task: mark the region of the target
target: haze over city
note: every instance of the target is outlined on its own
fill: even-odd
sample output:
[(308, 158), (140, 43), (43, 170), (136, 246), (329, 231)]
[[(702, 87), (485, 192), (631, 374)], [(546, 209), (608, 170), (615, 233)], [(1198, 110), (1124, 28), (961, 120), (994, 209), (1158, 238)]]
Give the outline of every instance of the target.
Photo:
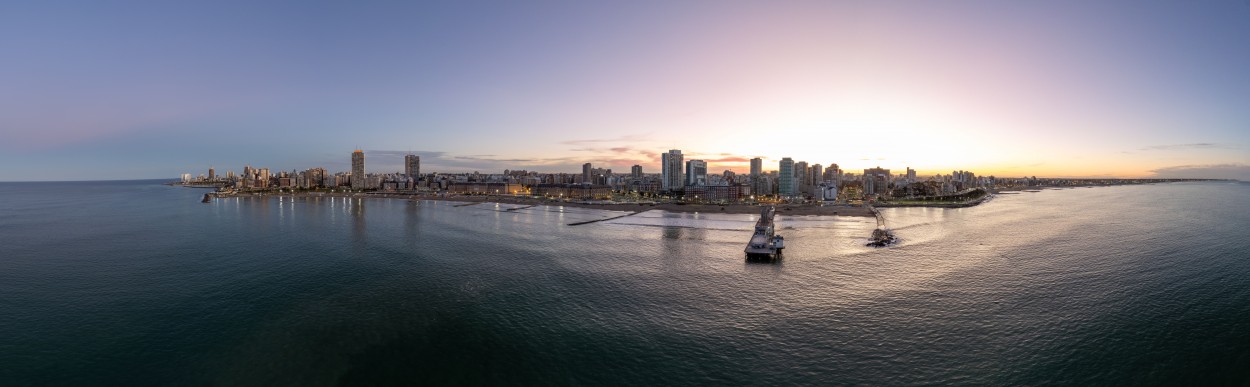
[(10, 3), (0, 6), (0, 46), (7, 54), (0, 67), (0, 181), (168, 178), (213, 167), (239, 171), (247, 163), (285, 171), (317, 166), (343, 172), (352, 149), (365, 149), (372, 171), (401, 171), (403, 154), (420, 154), (426, 171), (498, 173), (506, 168), (575, 173), (586, 162), (623, 172), (636, 163), (657, 172), (660, 153), (673, 148), (708, 162), (711, 171), (746, 171), (749, 158), (760, 157), (773, 169), (782, 157), (842, 165), (846, 169), (911, 167), (928, 174), (964, 169), (997, 176), (1250, 178), (1250, 3), (1243, 1), (1181, 2), (812, 2), (764, 3), (696, 1), (616, 3), (559, 2), (542, 4), (472, 2), (391, 4), (288, 2), (216, 2), (206, 3), (130, 2)]

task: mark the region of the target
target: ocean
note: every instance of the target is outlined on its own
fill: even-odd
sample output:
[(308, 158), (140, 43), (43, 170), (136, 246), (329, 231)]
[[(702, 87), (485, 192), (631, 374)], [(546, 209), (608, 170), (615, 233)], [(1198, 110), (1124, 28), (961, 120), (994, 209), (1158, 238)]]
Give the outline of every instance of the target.
[(872, 218), (778, 216), (779, 232), (788, 242), (784, 258), (774, 263), (746, 262), (742, 251), (754, 221), (753, 215), (663, 213), (656, 211), (573, 227), (570, 223), (615, 217), (624, 213), (567, 207), (347, 198), (231, 198), (200, 204), (204, 190), (160, 185), (160, 181), (0, 183), (0, 385), (831, 385), (989, 384), (994, 385), (1248, 385), (1250, 377), (1250, 185), (1233, 181), (1058, 189), (1000, 195), (979, 206), (959, 209), (887, 208), (882, 211), (902, 243), (888, 248), (864, 247), (876, 221)]

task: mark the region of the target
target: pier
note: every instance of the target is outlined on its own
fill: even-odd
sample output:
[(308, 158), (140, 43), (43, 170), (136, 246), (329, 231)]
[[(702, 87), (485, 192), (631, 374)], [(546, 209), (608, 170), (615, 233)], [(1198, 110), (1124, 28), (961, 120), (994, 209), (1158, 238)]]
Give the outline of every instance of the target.
[(754, 228), (754, 231), (744, 251), (748, 259), (753, 259), (772, 260), (780, 258), (784, 245), (784, 238), (779, 235), (775, 235), (775, 228), (774, 217), (776, 212), (774, 206), (766, 206), (761, 208), (761, 214)]

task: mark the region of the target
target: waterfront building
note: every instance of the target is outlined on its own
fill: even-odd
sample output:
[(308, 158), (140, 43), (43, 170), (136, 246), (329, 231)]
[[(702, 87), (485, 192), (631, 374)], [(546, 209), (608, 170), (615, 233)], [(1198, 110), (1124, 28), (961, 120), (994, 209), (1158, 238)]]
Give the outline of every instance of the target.
[(376, 189), (381, 187), (383, 180), (383, 176), (371, 174), (367, 174), (364, 180), (364, 189)]
[(884, 169), (877, 167), (875, 168), (864, 169), (862, 178), (863, 184), (863, 191), (865, 196), (869, 196), (887, 193), (891, 177), (889, 169)]
[(820, 198), (823, 194), (821, 185), (824, 181), (823, 174), (823, 168), (821, 164), (813, 164), (809, 170), (808, 177), (811, 190), (810, 195), (816, 198)]
[(801, 161), (794, 164), (793, 176), (796, 181), (794, 195), (799, 196), (803, 196), (810, 192), (811, 187), (811, 183), (809, 180), (809, 170), (808, 163), (804, 161)]
[(838, 186), (836, 182), (830, 181), (824, 181), (819, 186), (819, 197), (824, 201), (836, 201), (838, 192)]
[(838, 164), (834, 163), (825, 169), (824, 178), (825, 181), (829, 181), (838, 182), (841, 180), (841, 171), (839, 168)]
[(643, 170), (641, 165), (633, 165), (631, 168), (631, 178), (637, 179), (641, 179), (643, 176)]
[(582, 167), (582, 183), (593, 183), (593, 168), (591, 163), (585, 163)]
[(409, 154), (405, 156), (405, 175), (410, 178), (414, 179), (418, 179), (420, 174), (420, 157), (417, 155)]
[(523, 192), (523, 188), (520, 184), (501, 182), (452, 182), (447, 185), (447, 191), (451, 193), (462, 194), (504, 194), (515, 195)]
[(732, 185), (698, 186), (687, 187), (684, 194), (684, 198), (689, 201), (702, 202), (739, 202), (748, 199), (751, 195), (751, 190), (749, 186), (740, 184)]
[(661, 193), (662, 190), (660, 182), (649, 179), (634, 179), (626, 184), (626, 190), (639, 193), (656, 194)]
[(762, 158), (757, 157), (750, 160), (750, 182), (753, 194), (762, 192), (760, 181), (761, 180), (762, 166)]
[(758, 180), (757, 187), (752, 189), (752, 194), (757, 195), (774, 195), (776, 192), (776, 173), (772, 174), (762, 174)]
[(363, 151), (358, 149), (353, 152), (351, 156), (351, 173), (350, 184), (352, 189), (362, 189), (366, 186), (365, 163), (365, 157)]
[(533, 187), (533, 195), (554, 198), (559, 198), (583, 200), (608, 199), (612, 199), (612, 191), (611, 187), (604, 185), (582, 184), (539, 184)]
[(268, 168), (260, 168), (257, 173), (256, 180), (254, 186), (258, 188), (268, 188), (270, 184), (270, 172)]
[(315, 188), (319, 186), (326, 186), (324, 181), (326, 176), (326, 171), (322, 168), (311, 168), (301, 173), (305, 178), (299, 186), (302, 188)]
[(210, 166), (208, 170), (208, 180), (213, 181), (217, 180), (216, 179), (216, 175), (215, 170), (214, 168)]
[(682, 167), (684, 158), (680, 150), (674, 149), (666, 153), (661, 154), (662, 182), (662, 189), (665, 191), (674, 191), (684, 189), (684, 183)]
[[(608, 185), (612, 174), (611, 169), (595, 168), (589, 168), (589, 175), (586, 174), (586, 170), (583, 171), (583, 179), (582, 183), (587, 183), (599, 185)], [(591, 165), (588, 163), (583, 166), (587, 165)]]
[(778, 195), (785, 196), (795, 196), (796, 192), (795, 165), (794, 161), (789, 157), (785, 157), (779, 162), (778, 185)]
[(686, 170), (685, 172), (686, 178), (685, 182), (687, 186), (700, 186), (707, 185), (707, 163), (703, 160), (691, 160), (686, 162)]

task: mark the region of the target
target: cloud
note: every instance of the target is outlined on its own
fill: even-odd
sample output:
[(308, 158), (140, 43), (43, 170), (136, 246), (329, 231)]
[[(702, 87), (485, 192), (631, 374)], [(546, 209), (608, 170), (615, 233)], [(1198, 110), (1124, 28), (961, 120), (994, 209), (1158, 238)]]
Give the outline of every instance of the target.
[[(445, 152), (432, 151), (365, 150), (367, 171), (385, 173), (403, 171), (403, 157), (410, 154), (420, 155), (422, 171), (452, 173), (479, 171), (501, 172), (505, 169), (531, 169), (542, 168), (545, 172), (549, 169), (554, 172), (567, 170), (571, 171), (581, 167), (578, 159), (568, 157), (554, 158), (496, 158), (496, 155), (488, 154), (458, 155)], [(345, 158), (335, 158), (333, 162), (329, 163), (332, 167), (345, 168)]]
[(447, 152), (423, 151), (404, 151), (382, 150), (366, 150), (365, 153), (367, 158), (382, 159), (390, 159), (392, 158), (401, 159), (405, 156), (411, 154), (417, 155), (422, 157), (422, 159), (429, 158), (439, 158), (444, 156)]
[(1139, 149), (1143, 151), (1164, 150), (1177, 150), (1200, 149), (1210, 149), (1223, 148), (1222, 146), (1212, 143), (1190, 143), (1188, 144), (1178, 144), (1158, 145), (1141, 148)]
[(707, 162), (712, 163), (740, 163), (749, 162), (750, 160), (749, 158), (737, 156), (732, 156), (730, 157), (725, 157), (714, 159), (706, 159)]
[[(627, 171), (631, 165), (641, 165), (648, 170), (657, 170), (661, 152), (632, 146), (582, 147), (574, 150), (581, 152), (577, 156), (555, 157), (519, 157), (507, 158), (489, 154), (458, 154), (430, 151), (366, 150), (367, 171), (385, 173), (402, 171), (404, 155), (415, 154), (421, 157), (422, 172), (436, 172), (455, 173), (476, 171), (489, 172), (501, 172), (506, 169), (520, 169), (533, 170), (545, 173), (579, 173), (583, 163), (591, 163), (596, 167)], [(687, 152), (686, 160), (699, 159), (707, 161), (714, 168), (739, 168), (749, 161), (750, 157), (718, 152), (710, 153)], [(335, 154), (331, 167), (346, 168), (347, 158)]]
[(600, 139), (569, 140), (561, 142), (562, 144), (571, 145), (586, 145), (604, 143), (631, 143), (648, 142), (650, 141), (651, 133), (643, 134), (626, 135), (614, 138)]
[(472, 156), (455, 156), (454, 159), (461, 160), (479, 161), (490, 162), (502, 162), (525, 163), (531, 163), (539, 160), (537, 159), (498, 159), (486, 157)]
[(1250, 165), (1237, 163), (1232, 164), (1187, 165), (1167, 167), (1151, 170), (1155, 177), (1160, 178), (1200, 178), (1223, 179), (1233, 179), (1237, 180), (1250, 181)]
[(1032, 164), (1024, 165), (1016, 165), (1010, 166), (1003, 168), (1009, 170), (1027, 168), (1034, 168), (1042, 166), (1046, 164), (1045, 162), (1037, 162)]

